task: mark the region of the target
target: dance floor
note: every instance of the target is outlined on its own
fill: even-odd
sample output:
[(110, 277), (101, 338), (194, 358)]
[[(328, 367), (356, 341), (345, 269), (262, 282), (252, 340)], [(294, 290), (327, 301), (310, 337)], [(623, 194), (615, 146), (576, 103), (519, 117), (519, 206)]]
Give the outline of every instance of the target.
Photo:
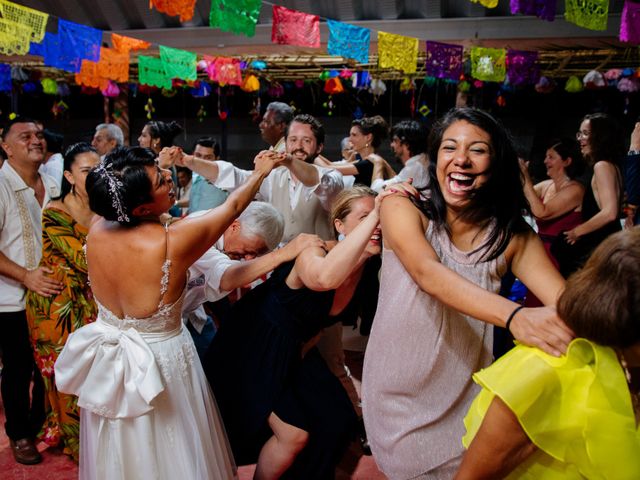
[[(78, 475), (77, 465), (56, 449), (48, 448), (41, 442), (38, 447), (43, 456), (43, 462), (37, 465), (29, 466), (21, 465), (15, 462), (9, 445), (9, 441), (4, 432), (4, 428), (0, 428), (0, 477), (4, 480), (69, 480), (76, 479)], [(386, 478), (378, 469), (372, 457), (368, 456), (362, 456), (359, 448), (354, 444), (353, 448), (349, 451), (337, 474), (337, 480), (357, 479), (362, 480), (382, 480)], [(251, 480), (255, 466), (245, 466), (239, 468), (239, 479), (244, 480)], [(0, 401), (0, 426), (4, 425), (5, 420), (3, 407)]]

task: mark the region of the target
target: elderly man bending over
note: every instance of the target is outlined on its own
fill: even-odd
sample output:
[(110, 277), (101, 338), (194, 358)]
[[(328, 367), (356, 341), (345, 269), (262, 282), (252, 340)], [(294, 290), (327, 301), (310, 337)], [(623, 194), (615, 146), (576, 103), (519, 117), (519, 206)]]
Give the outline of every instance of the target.
[[(255, 201), (229, 226), (217, 243), (202, 256), (189, 270), (190, 276), (183, 308), (183, 316), (194, 339), (199, 355), (203, 355), (216, 332), (211, 318), (206, 315), (203, 306), (204, 302), (216, 302), (225, 298), (230, 292), (253, 282), (285, 262), (292, 260), (305, 248), (315, 245), (324, 246), (324, 242), (316, 235), (308, 234), (301, 234), (283, 248), (273, 251), (280, 242), (284, 231), (284, 218), (271, 204)], [(198, 212), (191, 215), (200, 215), (206, 212)]]

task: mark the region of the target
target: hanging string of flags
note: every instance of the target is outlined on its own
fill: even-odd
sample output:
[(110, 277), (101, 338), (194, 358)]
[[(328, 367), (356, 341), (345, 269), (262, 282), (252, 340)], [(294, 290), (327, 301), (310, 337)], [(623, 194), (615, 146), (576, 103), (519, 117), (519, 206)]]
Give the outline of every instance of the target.
[[(112, 33), (110, 48), (101, 46), (103, 31), (62, 19), (57, 19), (57, 33), (46, 32), (49, 14), (5, 0), (0, 0), (0, 54), (42, 56), (44, 65), (74, 73), (77, 84), (105, 90), (112, 82), (129, 82), (130, 51), (149, 49), (151, 43)], [(253, 37), (262, 5), (270, 5), (273, 13), (272, 43), (320, 49), (320, 17), (280, 6), (263, 0), (212, 0), (209, 18), (211, 27)], [(207, 72), (209, 79), (222, 85), (237, 85), (255, 92), (257, 78), (252, 74), (243, 79), (241, 68), (246, 62), (233, 58), (205, 56), (199, 63), (195, 53), (159, 45), (160, 57), (138, 55), (138, 82), (147, 85), (171, 90), (174, 78), (190, 82), (197, 79), (198, 67)], [(513, 85), (535, 84), (540, 78), (537, 52), (475, 47), (468, 49), (472, 77), (480, 81), (501, 82), (506, 80)], [(369, 63), (371, 30), (323, 17), (327, 24), (329, 32), (327, 51), (329, 55), (340, 56), (362, 64)], [(377, 31), (378, 67), (410, 74), (417, 72), (420, 39), (381, 31)], [(466, 50), (460, 45), (426, 41), (426, 60), (425, 69), (427, 76), (457, 82), (462, 77)], [(608, 17), (608, 0), (566, 0), (565, 19), (582, 27), (597, 30), (605, 30)], [(625, 0), (620, 29), (620, 40), (633, 44), (640, 44), (640, 4)], [(512, 14), (534, 15), (550, 22), (555, 19), (556, 0), (509, 0)], [(196, 0), (150, 0), (150, 7), (186, 22), (193, 17)], [(11, 69), (0, 64), (0, 91), (11, 90)], [(491, 9), (497, 6), (498, 0), (469, 0)], [(248, 65), (255, 71), (265, 67), (264, 62), (257, 60)]]

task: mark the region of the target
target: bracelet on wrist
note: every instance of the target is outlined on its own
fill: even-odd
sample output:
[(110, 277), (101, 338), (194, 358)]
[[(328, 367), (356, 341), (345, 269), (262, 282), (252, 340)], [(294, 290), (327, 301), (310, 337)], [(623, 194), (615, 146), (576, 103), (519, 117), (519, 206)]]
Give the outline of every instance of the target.
[(510, 327), (511, 323), (515, 316), (521, 309), (525, 308), (524, 305), (520, 305), (514, 309), (507, 319), (506, 323), (505, 324), (505, 329), (510, 332)]

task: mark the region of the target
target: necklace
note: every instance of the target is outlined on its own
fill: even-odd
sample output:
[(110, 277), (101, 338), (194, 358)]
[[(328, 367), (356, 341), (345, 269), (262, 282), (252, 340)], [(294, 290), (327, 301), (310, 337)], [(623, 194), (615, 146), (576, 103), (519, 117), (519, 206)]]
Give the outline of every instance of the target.
[(556, 192), (558, 192), (567, 184), (571, 181), (571, 178), (565, 175), (562, 181), (559, 185), (556, 185), (555, 182), (554, 183), (556, 186)]

